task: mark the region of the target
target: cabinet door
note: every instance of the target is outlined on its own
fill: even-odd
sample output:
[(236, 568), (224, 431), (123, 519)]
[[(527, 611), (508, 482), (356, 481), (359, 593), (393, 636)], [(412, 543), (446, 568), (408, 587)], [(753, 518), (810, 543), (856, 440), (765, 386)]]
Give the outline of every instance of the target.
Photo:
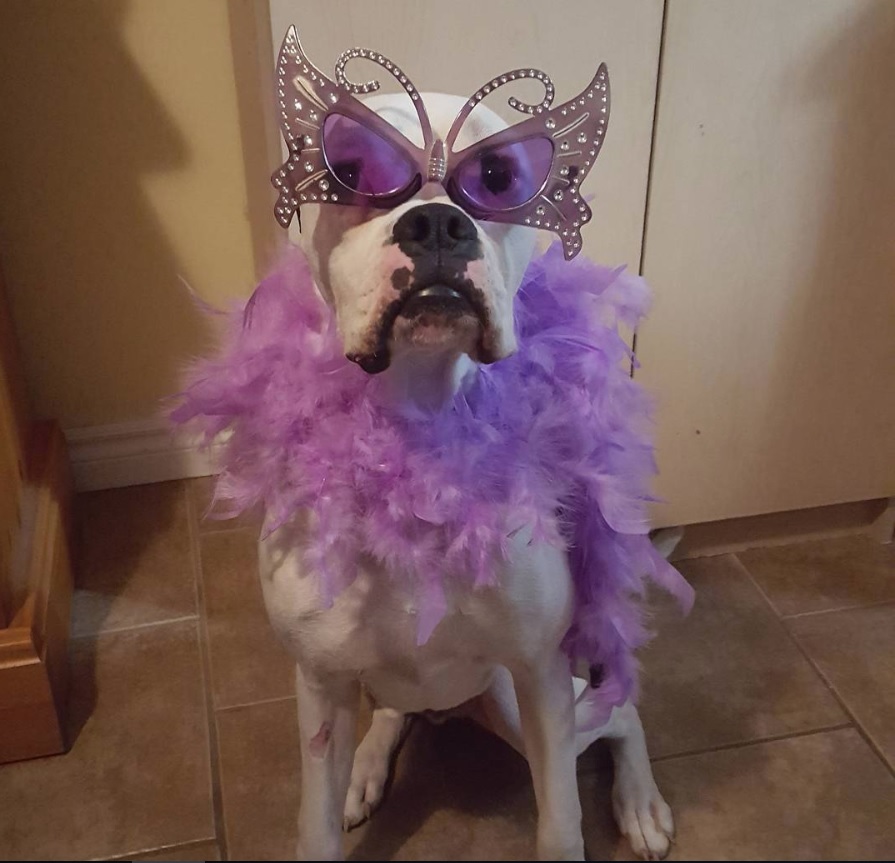
[[(422, 91), (470, 95), (495, 75), (530, 64), (549, 74), (556, 88), (556, 104), (578, 93), (590, 81), (600, 61), (607, 62), (610, 72), (613, 104), (609, 129), (597, 166), (589, 177), (584, 191), (595, 194), (593, 221), (583, 229), (584, 254), (611, 264), (628, 263), (636, 269), (640, 256), (663, 5), (660, 0), (569, 0), (555, 5), (532, 0), (453, 0), (447, 3), (391, 0), (269, 0), (274, 53), (278, 49), (289, 23), (295, 23), (303, 44), (316, 65), (329, 74), (341, 52), (357, 45), (379, 51), (400, 65)], [(520, 89), (504, 88), (485, 102), (512, 123), (523, 116), (507, 108), (506, 99), (513, 94), (525, 98)], [(385, 72), (377, 76), (387, 92), (396, 89)], [(357, 61), (356, 78), (374, 68)], [(525, 84), (527, 98), (538, 96), (535, 85)]]
[(658, 295), (653, 314), (638, 336), (639, 379), (658, 393), (660, 492), (670, 503), (656, 510), (661, 524), (679, 524), (895, 495), (895, 3), (884, 0), (730, 0), (675, 0), (669, 2), (643, 270)]

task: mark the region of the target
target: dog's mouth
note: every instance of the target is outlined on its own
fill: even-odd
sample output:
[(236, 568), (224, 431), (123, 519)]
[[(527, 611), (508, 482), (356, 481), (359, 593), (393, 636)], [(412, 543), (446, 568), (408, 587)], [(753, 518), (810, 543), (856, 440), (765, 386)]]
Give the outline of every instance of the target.
[(471, 280), (458, 277), (452, 278), (441, 278), (414, 285), (404, 294), (387, 307), (377, 327), (374, 350), (367, 352), (350, 354), (346, 357), (371, 375), (387, 370), (391, 362), (391, 346), (396, 339), (414, 344), (419, 347), (429, 346), (435, 348), (452, 343), (471, 343), (477, 360), (492, 363), (492, 351), (487, 347), (490, 319), (481, 291), (472, 284)]
[(413, 289), (402, 301), (395, 318), (401, 317), (413, 319), (428, 315), (441, 316), (448, 319), (464, 315), (478, 315), (469, 297), (461, 289), (442, 283), (435, 283)]

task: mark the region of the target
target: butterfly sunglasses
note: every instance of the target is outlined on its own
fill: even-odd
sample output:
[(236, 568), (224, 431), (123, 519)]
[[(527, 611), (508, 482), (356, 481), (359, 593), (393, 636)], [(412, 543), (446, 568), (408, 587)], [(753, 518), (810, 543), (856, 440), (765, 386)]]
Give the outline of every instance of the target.
[[(333, 82), (308, 60), (293, 26), (288, 29), (277, 60), (277, 81), (281, 126), (290, 155), (271, 178), (280, 193), (273, 213), (285, 229), (302, 203), (329, 203), (392, 209), (413, 197), (427, 181), (441, 184), (452, 202), (475, 219), (523, 225), (555, 232), (560, 238), (566, 259), (574, 258), (581, 249), (580, 227), (591, 219), (592, 211), (578, 190), (601, 150), (609, 118), (609, 82), (606, 64), (601, 64), (589, 86), (578, 96), (553, 109), (554, 87), (548, 75), (536, 69), (517, 69), (490, 80), (465, 102), (444, 140), (435, 137), (420, 94), (401, 69), (378, 52), (354, 47), (340, 55)], [(374, 62), (394, 76), (412, 101), (421, 127), (423, 147), (417, 146), (356, 97), (380, 89), (379, 81), (354, 84), (344, 74), (349, 61), (358, 57)], [(532, 105), (511, 97), (507, 104), (530, 117), (456, 152), (453, 147), (468, 116), (486, 96), (509, 82), (535, 78), (546, 92), (541, 102)]]

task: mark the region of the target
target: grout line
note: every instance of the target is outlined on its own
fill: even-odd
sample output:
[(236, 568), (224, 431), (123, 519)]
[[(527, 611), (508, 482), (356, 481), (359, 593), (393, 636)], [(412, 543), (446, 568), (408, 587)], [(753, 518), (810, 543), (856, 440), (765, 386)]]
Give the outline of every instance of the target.
[(193, 498), (188, 484), (184, 484), (188, 526), (198, 617), (198, 634), (202, 676), (202, 685), (205, 699), (209, 754), (210, 778), (214, 827), (221, 860), (226, 862), (229, 858), (223, 802), (219, 748), (219, 732), (212, 690), (212, 677), (207, 622), (204, 610), (204, 586), (201, 562), (201, 552)]
[(296, 696), (293, 693), (292, 695), (272, 697), (255, 701), (219, 706), (215, 709), (219, 713), (232, 711), (244, 708), (259, 706), (278, 703), (286, 701), (295, 700)]
[(190, 621), (198, 621), (198, 614), (192, 614), (173, 618), (167, 618), (162, 620), (152, 621), (126, 626), (117, 627), (70, 635), (70, 640), (84, 640), (93, 639), (109, 635), (155, 628)]
[[(876, 755), (891, 775), (895, 778), (895, 766), (888, 761), (887, 757), (865, 729), (856, 714), (840, 694), (833, 683), (807, 651), (790, 627), (781, 618), (780, 623), (783, 629), (806, 661), (828, 689), (864, 741)], [(733, 555), (735, 562), (758, 591), (760, 595), (773, 611), (773, 607), (768, 596), (746, 566), (739, 559), (737, 555)]]
[(733, 742), (700, 749), (694, 749), (666, 755), (661, 755), (651, 759), (651, 763), (662, 763), (682, 758), (744, 748), (755, 745), (759, 745), (846, 729), (854, 727), (852, 722), (842, 722), (836, 724), (793, 732), (789, 732), (748, 740)]
[[(785, 616), (778, 610), (768, 594), (753, 575), (747, 566), (739, 559), (739, 552), (729, 552), (728, 554), (732, 559), (736, 567), (738, 567), (745, 576), (747, 580), (757, 591), (776, 619), (782, 624)], [(782, 627), (788, 632), (787, 626)]]
[(149, 854), (156, 854), (161, 852), (180, 851), (187, 852), (211, 843), (216, 843), (215, 837), (211, 836), (203, 839), (190, 840), (189, 842), (162, 845), (131, 852), (125, 855), (118, 855), (110, 857), (91, 858), (98, 863), (115, 863), (115, 861), (130, 861), (138, 857)]
[[(638, 267), (638, 275), (643, 276), (646, 248), (651, 190), (652, 186), (657, 129), (661, 92), (661, 84), (666, 41), (666, 35), (668, 11), (668, 0), (664, 0), (663, 5), (657, 66), (654, 105), (651, 127), (651, 135), (644, 202), (643, 221), (641, 236), (641, 246)], [(636, 328), (632, 335), (632, 359), (630, 373), (631, 378), (635, 376), (636, 357), (638, 336)]]
[(882, 607), (891, 605), (895, 605), (895, 599), (887, 599), (864, 604), (854, 605), (849, 605), (833, 608), (801, 612), (785, 615), (781, 615), (781, 619), (785, 621), (821, 616), (841, 612), (847, 612)]

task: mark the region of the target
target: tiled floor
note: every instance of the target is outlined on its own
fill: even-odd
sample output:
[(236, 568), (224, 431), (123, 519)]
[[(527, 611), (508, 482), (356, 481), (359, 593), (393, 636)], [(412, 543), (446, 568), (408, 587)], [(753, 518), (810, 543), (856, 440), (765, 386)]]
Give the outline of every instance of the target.
[[(210, 489), (208, 479), (88, 494), (81, 498), (82, 540), (80, 587), (73, 606), (71, 752), (62, 756), (0, 767), (0, 859), (132, 858), (148, 860), (283, 859), (294, 849), (299, 765), (290, 663), (267, 627), (255, 571), (256, 521), (211, 522), (200, 519)], [(659, 785), (674, 808), (679, 828), (672, 859), (893, 859), (895, 840), (895, 547), (847, 537), (690, 561), (680, 567), (698, 590), (697, 608), (682, 621), (661, 601), (657, 609), (658, 637), (645, 652), (642, 709)], [(526, 763), (499, 741), (472, 725), (455, 721), (437, 727), (417, 722), (403, 750), (390, 796), (371, 822), (348, 836), (352, 859), (532, 859), (535, 810)], [(630, 850), (615, 832), (610, 813), (608, 758), (599, 743), (579, 762), (585, 836), (590, 859), (630, 859)]]

